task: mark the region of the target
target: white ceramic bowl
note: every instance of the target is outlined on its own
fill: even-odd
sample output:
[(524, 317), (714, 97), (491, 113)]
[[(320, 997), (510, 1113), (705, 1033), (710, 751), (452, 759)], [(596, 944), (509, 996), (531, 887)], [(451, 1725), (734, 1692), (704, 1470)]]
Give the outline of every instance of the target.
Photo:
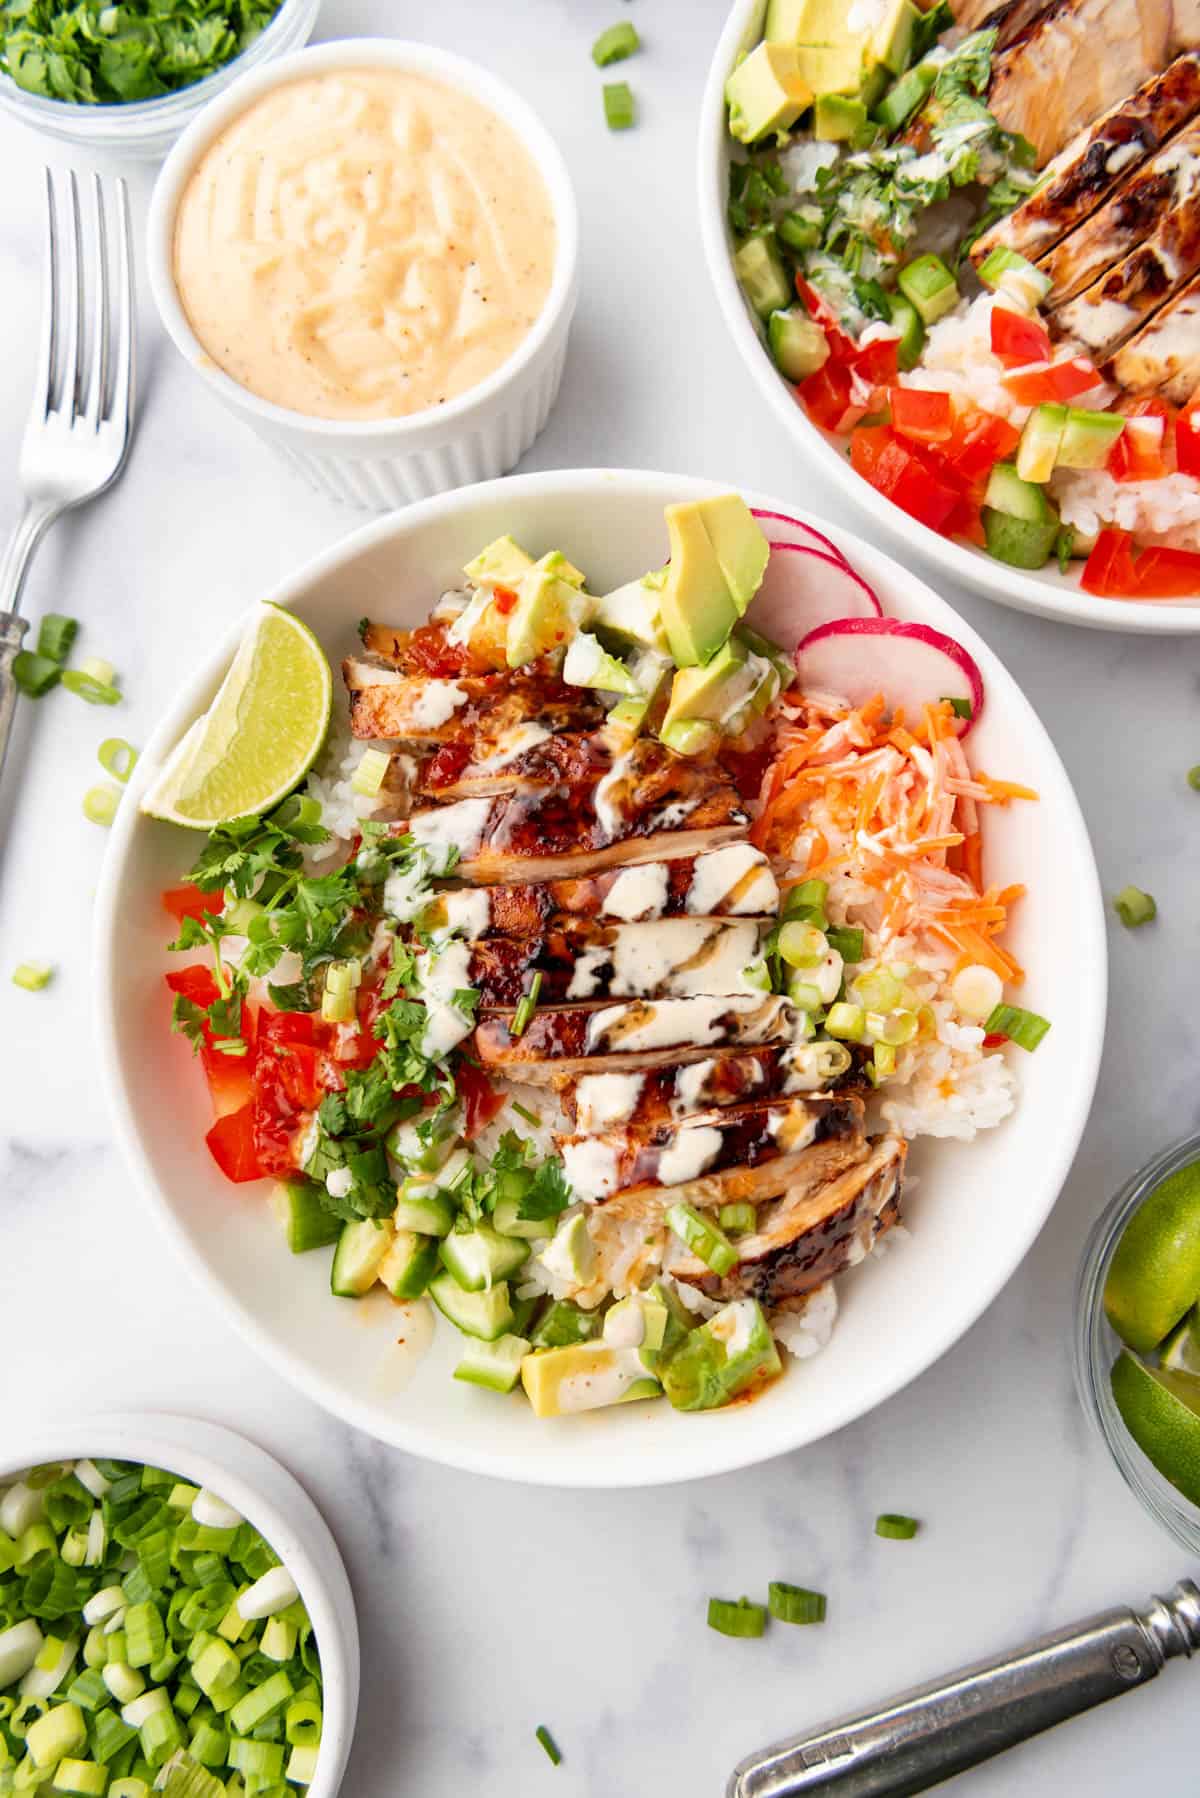
[[(577, 294), (578, 223), (575, 199), (564, 160), (552, 137), (523, 98), (482, 68), (449, 53), (416, 43), (362, 38), (320, 43), (235, 82), (184, 134), (161, 169), (152, 195), (147, 232), (148, 273), (159, 315), (172, 342), (214, 394), (311, 483), (336, 499), (365, 509), (384, 510), (508, 472), (532, 444), (546, 422), (558, 393)], [(333, 68), (393, 68), (424, 75), (471, 95), (504, 119), (530, 152), (549, 193), (558, 232), (550, 293), (532, 329), (507, 361), (475, 387), (437, 408), (405, 417), (364, 421), (313, 418), (256, 396), (217, 366), (195, 337), (178, 296), (173, 275), (173, 246), (177, 206), (195, 163), (232, 120), (267, 91)]]
[(760, 41), (766, 0), (735, 0), (715, 53), (701, 107), (698, 153), (699, 209), (704, 249), (724, 322), (752, 377), (795, 444), (800, 460), (815, 463), (859, 506), (900, 553), (912, 552), (942, 573), (1005, 605), (1086, 627), (1152, 634), (1191, 634), (1200, 632), (1200, 595), (1193, 601), (1132, 601), (1095, 598), (1081, 590), (1076, 573), (1062, 575), (1055, 566), (1034, 572), (1020, 570), (920, 525), (861, 478), (851, 467), (844, 445), (828, 437), (810, 421), (792, 389), (777, 370), (734, 274), (727, 210), (731, 141), (727, 132), (724, 86), (740, 52)]
[[(119, 1136), (140, 1187), (186, 1261), (245, 1335), (283, 1373), (338, 1416), (397, 1446), (461, 1467), (532, 1482), (596, 1487), (651, 1484), (722, 1472), (812, 1442), (880, 1403), (945, 1352), (997, 1294), (1033, 1242), (1068, 1172), (1091, 1102), (1103, 1035), (1106, 961), (1101, 895), (1087, 834), (1065, 770), (1034, 712), (989, 648), (920, 580), (848, 533), (825, 525), (896, 615), (930, 623), (958, 637), (980, 663), (988, 702), (971, 742), (983, 768), (1038, 789), (1042, 803), (1016, 805), (987, 818), (988, 877), (1028, 883), (1031, 896), (1015, 909), (1014, 952), (1029, 971), (1023, 994), (1056, 1025), (1033, 1057), (1019, 1059), (1023, 1098), (1015, 1116), (971, 1145), (919, 1144), (913, 1154), (912, 1241), (841, 1280), (842, 1313), (830, 1347), (749, 1405), (701, 1416), (674, 1413), (664, 1404), (630, 1406), (552, 1422), (538, 1421), (519, 1396), (503, 1400), (452, 1381), (456, 1335), (440, 1324), (424, 1361), (394, 1343), (414, 1333), (384, 1295), (356, 1303), (330, 1297), (328, 1255), (289, 1256), (264, 1195), (225, 1183), (202, 1140), (211, 1120), (204, 1082), (183, 1039), (169, 1036), (169, 922), (158, 896), (185, 872), (203, 839), (138, 814), (136, 803), (180, 735), (213, 695), (243, 628), (240, 622), (174, 698), (141, 758), (113, 830), (96, 909), (100, 1050)], [(522, 476), (427, 502), (360, 532), (312, 563), (272, 595), (311, 625), (335, 660), (357, 646), (356, 621), (365, 614), (415, 625), (480, 545), (509, 530), (534, 553), (561, 547), (602, 591), (665, 559), (664, 504), (719, 491), (711, 482), (647, 472), (573, 471)], [(795, 511), (790, 495), (751, 503)]]
[(190, 121), (209, 103), (243, 75), (305, 44), (314, 27), (321, 0), (284, 0), (274, 18), (242, 54), (204, 80), (156, 99), (122, 104), (84, 105), (51, 99), (25, 91), (5, 75), (0, 75), (0, 105), (33, 129), (89, 152), (145, 162), (161, 160)]
[(358, 1632), (353, 1598), (339, 1550), (319, 1511), (294, 1477), (265, 1452), (228, 1429), (189, 1417), (154, 1413), (115, 1413), (56, 1419), (28, 1437), (6, 1443), (0, 1461), (0, 1488), (31, 1467), (67, 1460), (110, 1458), (163, 1467), (219, 1494), (259, 1530), (292, 1575), (313, 1625), (322, 1667), (323, 1725), (316, 1774), (307, 1790), (308, 1798), (336, 1798), (351, 1747), (358, 1706), (360, 1662)]

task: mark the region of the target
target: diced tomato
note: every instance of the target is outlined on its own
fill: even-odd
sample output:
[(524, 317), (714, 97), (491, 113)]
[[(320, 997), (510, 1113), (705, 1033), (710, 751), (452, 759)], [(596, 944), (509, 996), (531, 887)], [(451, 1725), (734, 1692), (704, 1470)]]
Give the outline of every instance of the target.
[(1052, 354), (1051, 341), (1047, 330), (1038, 319), (995, 305), (991, 313), (991, 347), (994, 354), (1009, 368), (1050, 362)]
[(1136, 580), (1132, 551), (1132, 539), (1128, 533), (1114, 529), (1101, 530), (1080, 577), (1080, 584), (1084, 591), (1099, 597), (1127, 597), (1135, 594)]
[(872, 485), (876, 485), (875, 471), (885, 449), (892, 439), (891, 426), (861, 424), (853, 432), (850, 443), (851, 464), (857, 473)]
[(508, 587), (497, 585), (492, 592), (496, 611), (502, 615), (506, 615), (512, 612), (518, 603), (518, 594)]
[(295, 1138), (327, 1090), (321, 1079), (321, 1061), (314, 1020), (309, 1013), (262, 1012), (253, 1067), (253, 1126), (255, 1154), (263, 1170), (272, 1174), (286, 1173), (295, 1167)]
[(925, 443), (948, 443), (953, 435), (953, 415), (949, 392), (908, 387), (891, 387), (889, 393), (893, 428), (902, 435)]
[(1112, 447), (1106, 465), (1107, 471), (1118, 481), (1158, 480), (1169, 472), (1164, 452), (1168, 439), (1168, 428), (1172, 418), (1169, 407), (1162, 400), (1148, 399), (1135, 402), (1125, 409), (1126, 426)]
[(467, 664), (469, 654), (465, 647), (447, 643), (444, 624), (425, 624), (408, 633), (405, 649), (405, 664), (411, 672), (440, 677), (462, 674)]
[(817, 289), (798, 274), (796, 278), (796, 290), (808, 312), (822, 328), (828, 341), (832, 358), (844, 362), (853, 359), (857, 352), (857, 346), (853, 338), (843, 331), (833, 308)]
[(167, 890), (162, 893), (162, 902), (165, 909), (179, 922), (188, 916), (197, 917), (223, 910), (224, 896), (220, 889), (210, 893), (203, 893), (194, 886), (189, 885)]
[(1147, 546), (1134, 559), (1135, 596), (1140, 598), (1193, 599), (1200, 597), (1200, 553), (1165, 547)]
[(988, 1032), (984, 1038), (982, 1047), (988, 1049), (1002, 1046), (1010, 1040), (1003, 1032)]
[(198, 963), (168, 971), (164, 976), (167, 986), (173, 993), (182, 995), (198, 1006), (209, 1007), (220, 995), (211, 967), (206, 964)]
[(958, 496), (954, 509), (949, 515), (943, 528), (945, 534), (962, 538), (980, 548), (986, 547), (986, 537), (981, 518), (981, 498), (970, 492)]
[(1177, 468), (1179, 472), (1200, 479), (1200, 402), (1194, 401), (1179, 414), (1175, 423), (1175, 440)]
[(505, 1104), (505, 1097), (496, 1091), (485, 1074), (471, 1062), (463, 1059), (455, 1071), (458, 1091), (465, 1108), (465, 1134), (468, 1141), (472, 1141), (481, 1129), (498, 1114)]
[(971, 484), (984, 483), (996, 462), (1005, 460), (1013, 454), (1020, 440), (1020, 433), (1007, 419), (973, 408), (969, 408), (956, 416), (950, 456), (956, 469)]
[(896, 382), (898, 375), (897, 357), (898, 351), (898, 340), (893, 337), (876, 339), (855, 349), (848, 359), (854, 373), (871, 386), (885, 386)]
[(232, 1055), (215, 1048), (205, 1045), (200, 1052), (215, 1115), (218, 1119), (249, 1104), (253, 1095), (253, 1047), (249, 1044), (245, 1055)]
[(219, 1118), (208, 1132), (205, 1139), (215, 1161), (229, 1180), (240, 1183), (262, 1178), (267, 1170), (261, 1164), (258, 1158), (251, 1103)]
[(422, 784), (425, 789), (452, 785), (471, 758), (471, 746), (469, 741), (443, 744), (422, 767)]
[(907, 444), (889, 427), (869, 427), (873, 434), (855, 456), (855, 448), (863, 431), (856, 431), (851, 446), (852, 464), (875, 488), (920, 522), (937, 531), (942, 531), (955, 509), (959, 494), (919, 457), (915, 445)]
[(852, 407), (852, 376), (845, 366), (831, 358), (822, 368), (798, 384), (796, 390), (809, 416), (821, 428), (834, 433), (843, 429), (846, 418)]
[(1049, 402), (1066, 402), (1098, 385), (1102, 378), (1086, 357), (1068, 357), (1055, 362), (1034, 365), (1013, 370), (1001, 377), (1003, 385), (1019, 404), (1033, 406)]

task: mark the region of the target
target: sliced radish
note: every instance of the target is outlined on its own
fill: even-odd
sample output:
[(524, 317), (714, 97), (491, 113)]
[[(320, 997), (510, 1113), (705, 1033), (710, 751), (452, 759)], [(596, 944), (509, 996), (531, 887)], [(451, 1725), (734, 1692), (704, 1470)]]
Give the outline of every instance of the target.
[(817, 627), (839, 619), (879, 618), (882, 609), (873, 591), (845, 562), (796, 543), (773, 544), (763, 581), (748, 610), (746, 623), (790, 652)]
[(893, 711), (902, 708), (909, 721), (920, 719), (924, 706), (944, 698), (969, 700), (972, 713), (959, 734), (965, 735), (979, 717), (985, 701), (981, 672), (971, 655), (955, 640), (926, 625), (887, 618), (846, 618), (823, 624), (809, 633), (796, 649), (795, 660), (801, 689), (842, 697), (852, 706), (860, 706), (881, 692)]
[(752, 509), (752, 515), (758, 522), (769, 543), (773, 544), (793, 544), (805, 548), (815, 549), (831, 556), (848, 566), (842, 553), (830, 539), (817, 529), (788, 515), (766, 510)]

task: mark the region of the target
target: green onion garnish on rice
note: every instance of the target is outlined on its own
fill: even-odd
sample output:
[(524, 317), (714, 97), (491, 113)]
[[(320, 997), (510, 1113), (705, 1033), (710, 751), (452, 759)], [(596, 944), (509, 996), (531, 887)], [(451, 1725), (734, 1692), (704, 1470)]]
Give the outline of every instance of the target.
[(1001, 1003), (996, 1006), (987, 1018), (984, 1026), (986, 1034), (1003, 1036), (1018, 1046), (1030, 1052), (1036, 1049), (1051, 1027), (1048, 1020), (1031, 1011)]

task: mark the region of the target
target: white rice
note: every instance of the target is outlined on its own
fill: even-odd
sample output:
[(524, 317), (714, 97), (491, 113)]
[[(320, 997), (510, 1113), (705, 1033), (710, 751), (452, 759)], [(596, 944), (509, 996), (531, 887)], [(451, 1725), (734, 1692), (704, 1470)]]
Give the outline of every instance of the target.
[(834, 1284), (828, 1281), (809, 1295), (802, 1309), (779, 1313), (771, 1319), (771, 1327), (776, 1340), (796, 1359), (809, 1359), (826, 1347), (831, 1338), (838, 1314), (838, 1300)]
[(1200, 483), (1194, 477), (1178, 473), (1147, 481), (1118, 483), (1105, 469), (1086, 471), (1057, 470), (1050, 489), (1059, 505), (1063, 521), (1076, 527), (1080, 539), (1090, 544), (1105, 524), (1114, 525), (1135, 535), (1138, 541), (1200, 551)]

